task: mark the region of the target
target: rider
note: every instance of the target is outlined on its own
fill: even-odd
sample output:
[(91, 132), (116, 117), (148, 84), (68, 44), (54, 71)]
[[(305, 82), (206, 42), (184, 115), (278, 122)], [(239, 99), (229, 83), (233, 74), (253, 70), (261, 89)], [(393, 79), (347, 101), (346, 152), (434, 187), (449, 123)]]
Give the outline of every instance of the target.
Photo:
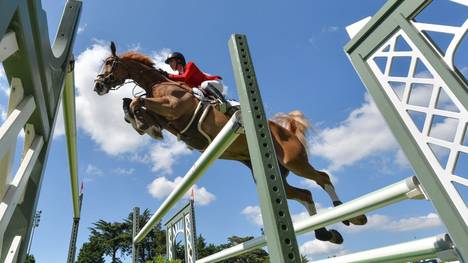
[(199, 88), (209, 94), (216, 98), (220, 103), (220, 112), (226, 112), (229, 104), (224, 97), (222, 93), (223, 91), (223, 85), (221, 81), (222, 78), (219, 76), (214, 76), (208, 75), (204, 73), (191, 61), (187, 63), (182, 53), (178, 52), (174, 52), (169, 55), (165, 61), (173, 70), (177, 70), (179, 74), (168, 74), (168, 78), (177, 81), (181, 81), (187, 84), (192, 88)]

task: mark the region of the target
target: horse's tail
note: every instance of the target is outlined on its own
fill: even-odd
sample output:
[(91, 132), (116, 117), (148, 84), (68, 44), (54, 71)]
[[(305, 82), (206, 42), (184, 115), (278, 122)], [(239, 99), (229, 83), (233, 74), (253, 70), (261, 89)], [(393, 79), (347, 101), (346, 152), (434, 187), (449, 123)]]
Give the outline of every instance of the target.
[(311, 125), (307, 118), (304, 115), (304, 113), (298, 110), (294, 110), (287, 114), (283, 113), (279, 113), (275, 115), (271, 120), (288, 130), (295, 134), (296, 136), (306, 149), (308, 149), (307, 136), (307, 132)]

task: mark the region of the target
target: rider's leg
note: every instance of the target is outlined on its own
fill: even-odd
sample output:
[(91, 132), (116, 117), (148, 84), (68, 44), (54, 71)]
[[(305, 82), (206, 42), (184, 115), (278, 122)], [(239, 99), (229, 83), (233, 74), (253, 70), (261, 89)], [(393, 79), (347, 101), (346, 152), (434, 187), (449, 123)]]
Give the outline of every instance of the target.
[(225, 111), (226, 113), (228, 106), (229, 108), (229, 102), (227, 102), (222, 93), (223, 89), (223, 84), (218, 80), (211, 80), (207, 81), (204, 81), (200, 86), (200, 88), (212, 95), (220, 102), (220, 111), (224, 113)]

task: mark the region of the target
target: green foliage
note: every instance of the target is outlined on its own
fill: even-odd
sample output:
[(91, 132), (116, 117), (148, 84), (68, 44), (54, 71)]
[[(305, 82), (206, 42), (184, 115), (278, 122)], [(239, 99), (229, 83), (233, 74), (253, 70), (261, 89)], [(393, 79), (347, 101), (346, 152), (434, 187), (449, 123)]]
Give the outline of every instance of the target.
[(146, 261), (145, 263), (182, 263), (182, 261), (180, 260), (168, 260), (161, 256), (158, 256), (154, 258), (154, 259), (150, 261)]
[(91, 236), (89, 240), (89, 242), (85, 242), (81, 248), (78, 257), (78, 263), (104, 263), (104, 249), (103, 245), (98, 237)]
[(34, 263), (36, 262), (34, 256), (29, 254), (26, 255), (25, 263)]
[[(154, 258), (159, 255), (165, 255), (166, 251), (166, 233), (162, 228), (161, 223), (157, 224), (139, 244), (139, 257), (138, 262), (145, 262), (150, 261)], [(127, 244), (128, 250), (131, 254), (132, 241), (133, 215), (131, 212), (124, 221), (127, 227), (125, 231), (127, 232), (129, 236)], [(148, 222), (151, 217), (151, 212), (147, 209), (139, 216), (139, 226), (142, 227)]]
[[(256, 249), (245, 254), (225, 260), (222, 262), (229, 263), (260, 263), (269, 262), (269, 255), (265, 250), (261, 249)], [(247, 241), (253, 239), (253, 237), (243, 237), (233, 236), (228, 238), (228, 243), (217, 246), (217, 248), (220, 251), (225, 249), (236, 245)]]
[[(94, 226), (90, 228), (91, 232), (88, 242), (84, 243), (79, 253), (78, 259), (78, 263), (104, 263), (104, 256), (110, 257), (113, 263), (118, 263), (122, 262), (119, 256), (131, 257), (133, 216), (131, 212), (122, 222), (108, 222), (101, 220), (93, 224)], [(137, 262), (142, 263), (182, 263), (185, 259), (184, 245), (179, 242), (176, 247), (176, 254), (179, 260), (169, 261), (165, 258), (166, 254), (166, 233), (162, 229), (161, 224), (157, 224), (150, 232), (145, 239), (139, 243), (139, 257)], [(241, 237), (235, 236), (229, 237), (227, 243), (218, 245), (208, 244), (202, 235), (198, 235), (196, 240), (197, 258), (199, 259), (244, 242), (253, 239), (253, 237)], [(227, 260), (221, 261), (227, 263), (262, 263), (269, 262), (269, 255), (264, 249), (257, 249), (244, 254)], [(151, 215), (149, 210), (145, 210), (140, 216), (138, 225), (143, 226), (150, 219)], [(308, 262), (306, 257), (301, 256), (302, 262)]]
[(92, 237), (96, 238), (101, 244), (105, 255), (111, 257), (111, 263), (119, 263), (122, 261), (117, 257), (117, 253), (120, 249), (121, 255), (128, 254), (129, 251), (126, 245), (130, 237), (126, 231), (125, 233), (126, 225), (123, 223), (116, 222), (112, 223), (101, 220), (97, 221), (99, 222), (94, 223), (94, 227), (90, 228)]

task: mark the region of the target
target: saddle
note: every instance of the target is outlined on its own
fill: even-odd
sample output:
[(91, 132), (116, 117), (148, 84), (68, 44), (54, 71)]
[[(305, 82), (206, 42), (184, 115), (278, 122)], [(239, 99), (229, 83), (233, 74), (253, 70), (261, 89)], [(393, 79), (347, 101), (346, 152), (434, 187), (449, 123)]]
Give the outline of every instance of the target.
[[(203, 103), (207, 103), (213, 105), (221, 112), (220, 107), (220, 102), (218, 98), (217, 98), (213, 95), (209, 94), (201, 89), (199, 88), (192, 88), (192, 95), (199, 100), (199, 101)], [(232, 100), (226, 100), (228, 103), (228, 107), (225, 113), (228, 117), (230, 117), (238, 110), (240, 110), (240, 106), (239, 102)]]

